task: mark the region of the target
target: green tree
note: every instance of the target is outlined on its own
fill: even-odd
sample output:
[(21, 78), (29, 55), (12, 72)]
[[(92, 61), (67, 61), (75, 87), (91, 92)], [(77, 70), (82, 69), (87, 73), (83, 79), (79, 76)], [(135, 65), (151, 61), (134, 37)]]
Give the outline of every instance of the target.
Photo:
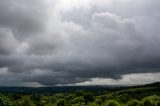
[(143, 101), (143, 106), (154, 106), (154, 104), (149, 98), (145, 98)]
[(120, 106), (120, 105), (117, 101), (113, 100), (109, 100), (104, 106)]
[(101, 98), (96, 98), (95, 103), (99, 105), (103, 104), (102, 103), (102, 102)]
[(155, 105), (156, 106), (160, 106), (160, 101), (157, 101)]
[(44, 106), (44, 101), (42, 101), (42, 96), (40, 95), (33, 95), (30, 97), (30, 101), (31, 99), (34, 103), (35, 104), (38, 106)]
[(73, 104), (80, 103), (84, 103), (84, 99), (83, 96), (79, 96), (81, 97), (77, 97), (71, 100), (72, 105)]
[(12, 100), (15, 100), (13, 101), (20, 99), (22, 99), (21, 95), (15, 94), (12, 95)]
[(85, 104), (90, 103), (88, 102), (93, 102), (94, 101), (94, 97), (92, 93), (85, 93), (83, 97), (84, 97)]
[(26, 98), (24, 98), (23, 101), (20, 106), (37, 106), (35, 104), (28, 99)]
[(123, 94), (118, 97), (118, 101), (122, 103), (126, 103), (130, 100), (130, 96), (127, 94)]
[(0, 106), (11, 106), (11, 102), (9, 98), (4, 96), (0, 96)]
[(142, 104), (137, 100), (130, 100), (132, 101), (128, 102), (127, 106), (142, 106)]
[(57, 103), (57, 106), (66, 106), (65, 100), (61, 100), (63, 99), (59, 100)]
[(75, 96), (83, 96), (84, 95), (84, 91), (80, 90), (77, 90), (75, 94), (77, 95)]

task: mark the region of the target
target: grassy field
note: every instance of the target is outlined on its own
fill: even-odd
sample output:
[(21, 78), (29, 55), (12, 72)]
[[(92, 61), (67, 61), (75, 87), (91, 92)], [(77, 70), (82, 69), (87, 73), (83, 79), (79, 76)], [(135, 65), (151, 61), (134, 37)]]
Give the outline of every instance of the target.
[(47, 92), (43, 93), (42, 92), (38, 93), (37, 92), (33, 93), (25, 93), (25, 91), (21, 92), (7, 92), (1, 91), (0, 98), (0, 106), (160, 106), (160, 84), (158, 83), (153, 83), (155, 84), (151, 84), (143, 86), (125, 87), (107, 88), (90, 90), (91, 89), (78, 90), (68, 91), (56, 93), (51, 93)]

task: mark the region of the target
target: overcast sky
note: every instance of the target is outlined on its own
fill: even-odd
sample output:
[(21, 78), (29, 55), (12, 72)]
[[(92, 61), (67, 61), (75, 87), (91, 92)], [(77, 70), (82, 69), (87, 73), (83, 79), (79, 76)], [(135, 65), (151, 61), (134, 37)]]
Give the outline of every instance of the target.
[(157, 81), (160, 81), (160, 5), (160, 0), (0, 0), (0, 86), (31, 86), (35, 87), (40, 86), (65, 85), (117, 85), (121, 84), (125, 85), (132, 84), (140, 84), (149, 83)]

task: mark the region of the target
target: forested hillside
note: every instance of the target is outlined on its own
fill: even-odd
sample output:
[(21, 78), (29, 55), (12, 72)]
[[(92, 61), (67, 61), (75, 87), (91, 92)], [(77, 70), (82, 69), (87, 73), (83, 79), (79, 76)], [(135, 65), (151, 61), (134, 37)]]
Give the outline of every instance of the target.
[[(127, 87), (116, 87), (96, 86), (84, 87), (86, 86), (80, 87), (60, 87), (32, 88), (28, 88), (22, 87), (24, 88), (12, 87), (1, 87), (0, 102), (0, 106), (160, 106), (160, 83), (155, 83), (151, 84), (139, 86)], [(11, 91), (13, 90), (14, 92)]]

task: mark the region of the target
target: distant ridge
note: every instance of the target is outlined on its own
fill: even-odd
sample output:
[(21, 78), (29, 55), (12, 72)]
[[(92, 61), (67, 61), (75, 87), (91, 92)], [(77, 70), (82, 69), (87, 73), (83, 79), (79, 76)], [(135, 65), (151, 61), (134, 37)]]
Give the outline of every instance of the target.
[(36, 87), (38, 88), (32, 87), (0, 87), (0, 93), (17, 93), (26, 94), (41, 93), (61, 93), (74, 92), (78, 90), (93, 91), (102, 91), (106, 90), (106, 91), (108, 90), (113, 91), (111, 90), (116, 90), (132, 88), (138, 88), (151, 87), (160, 88), (160, 82), (154, 82), (154, 83), (142, 85), (134, 86), (107, 86), (109, 85), (105, 86), (104, 85), (102, 86), (60, 86), (44, 87)]

